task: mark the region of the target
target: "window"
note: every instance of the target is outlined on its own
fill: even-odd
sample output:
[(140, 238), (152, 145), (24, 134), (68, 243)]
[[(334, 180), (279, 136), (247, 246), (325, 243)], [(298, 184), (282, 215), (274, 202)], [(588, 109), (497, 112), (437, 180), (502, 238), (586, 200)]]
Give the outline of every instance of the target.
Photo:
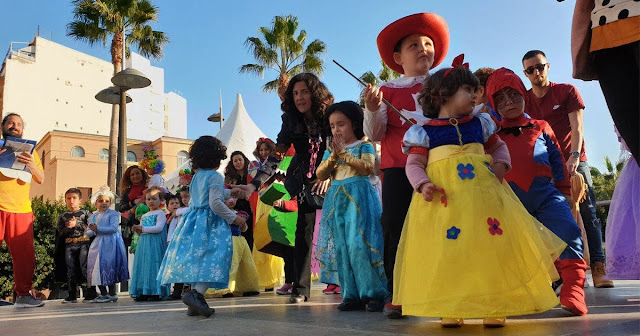
[(82, 199), (85, 200), (90, 200), (91, 198), (92, 192), (92, 188), (90, 187), (75, 187), (80, 190), (82, 194)]
[(85, 157), (85, 152), (83, 148), (79, 146), (76, 146), (72, 148), (71, 153), (71, 157), (77, 157), (81, 158)]
[(45, 152), (43, 149), (42, 154), (40, 158), (41, 158), (41, 161), (43, 169), (45, 168), (46, 161), (45, 158)]
[(135, 153), (131, 151), (128, 151), (127, 154), (127, 161), (130, 162), (137, 162), (137, 157)]
[(104, 160), (104, 161), (108, 160), (109, 156), (109, 152), (108, 149), (101, 149), (98, 156), (99, 160)]
[(177, 163), (178, 167), (180, 167), (188, 161), (188, 153), (185, 151), (181, 151), (177, 153)]

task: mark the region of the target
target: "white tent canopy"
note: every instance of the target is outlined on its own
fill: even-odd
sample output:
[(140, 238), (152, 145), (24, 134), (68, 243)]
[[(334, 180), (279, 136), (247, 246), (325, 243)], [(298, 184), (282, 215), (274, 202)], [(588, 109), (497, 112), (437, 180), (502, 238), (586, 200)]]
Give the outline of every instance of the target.
[[(255, 148), (256, 142), (260, 137), (267, 137), (259, 128), (251, 118), (245, 108), (241, 95), (238, 94), (233, 110), (221, 129), (215, 136), (224, 143), (227, 148), (227, 154), (228, 158), (221, 162), (219, 170), (222, 173), (228, 162), (233, 151), (241, 151), (251, 160), (255, 159), (252, 153)], [(165, 176), (165, 187), (172, 192), (178, 187), (179, 170), (191, 167), (190, 161)]]
[(227, 148), (227, 154), (228, 158), (221, 162), (219, 171), (223, 171), (227, 164), (233, 151), (241, 151), (251, 160), (255, 160), (252, 153), (255, 148), (257, 140), (261, 137), (267, 137), (259, 128), (251, 118), (247, 112), (243, 103), (242, 96), (238, 94), (232, 113), (224, 124), (222, 128), (215, 136), (224, 143)]

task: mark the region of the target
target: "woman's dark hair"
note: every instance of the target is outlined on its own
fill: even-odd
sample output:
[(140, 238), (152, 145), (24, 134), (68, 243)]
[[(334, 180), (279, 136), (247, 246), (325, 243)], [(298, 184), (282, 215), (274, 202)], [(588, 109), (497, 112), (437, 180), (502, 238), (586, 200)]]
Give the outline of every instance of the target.
[(267, 145), (268, 149), (269, 148), (270, 152), (273, 152), (275, 149), (275, 143), (269, 139), (267, 138), (260, 138), (256, 143), (256, 147), (252, 154), (255, 156), (258, 161), (262, 162), (263, 160), (260, 156), (260, 150), (263, 145)]
[(284, 99), (281, 105), (281, 110), (285, 113), (293, 113), (296, 115), (300, 115), (300, 114), (295, 105), (293, 95), (293, 90), (296, 83), (303, 81), (305, 82), (311, 94), (311, 99), (312, 105), (310, 110), (313, 116), (319, 119), (321, 119), (327, 107), (332, 104), (334, 98), (325, 85), (314, 74), (308, 73), (300, 73), (292, 78), (289, 83), (287, 89), (284, 94)]
[(339, 112), (345, 115), (351, 122), (354, 132), (354, 134), (357, 139), (361, 139), (364, 137), (363, 126), (363, 122), (364, 116), (362, 108), (360, 105), (353, 101), (343, 101), (334, 104), (328, 107), (325, 116), (325, 123), (328, 130), (330, 130), (329, 122), (329, 118), (334, 112)]
[(133, 184), (130, 177), (131, 173), (134, 169), (136, 169), (140, 171), (142, 175), (142, 184), (145, 186), (149, 178), (147, 173), (142, 168), (137, 165), (133, 165), (129, 167), (128, 167), (123, 175), (121, 179), (120, 186), (122, 191), (127, 190), (131, 188)]
[(212, 136), (201, 136), (189, 147), (189, 155), (192, 165), (192, 169), (218, 169), (221, 161), (227, 158), (226, 152), (227, 148), (220, 140)]
[(234, 184), (240, 183), (241, 176), (235, 168), (233, 164), (233, 158), (237, 155), (241, 155), (244, 161), (243, 168), (242, 167), (243, 172), (243, 176), (247, 177), (248, 171), (249, 160), (242, 151), (235, 151), (230, 155), (230, 159), (225, 169), (225, 183)]
[(423, 114), (429, 118), (437, 118), (441, 108), (458, 90), (462, 86), (466, 84), (477, 90), (480, 81), (467, 69), (460, 67), (455, 67), (445, 77), (444, 74), (452, 68), (441, 69), (427, 78), (421, 91), (418, 100), (423, 110)]

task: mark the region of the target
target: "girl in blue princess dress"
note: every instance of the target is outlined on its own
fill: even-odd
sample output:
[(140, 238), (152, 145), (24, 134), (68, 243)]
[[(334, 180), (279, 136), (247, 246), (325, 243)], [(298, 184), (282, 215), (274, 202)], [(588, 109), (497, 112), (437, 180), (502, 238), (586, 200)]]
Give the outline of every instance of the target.
[[(328, 107), (325, 117), (333, 135), (330, 149), (325, 152), (323, 159), (316, 172), (319, 180), (333, 179), (331, 185), (326, 194), (322, 212), (316, 257), (320, 262), (322, 270), (332, 266), (337, 266), (343, 301), (337, 308), (342, 311), (357, 310), (382, 311), (387, 290), (387, 282), (383, 265), (383, 242), (382, 229), (380, 225), (381, 207), (378, 196), (371, 184), (368, 176), (372, 174), (375, 164), (375, 151), (371, 142), (360, 140), (364, 137), (363, 128), (363, 111), (359, 105), (351, 101), (344, 101)], [(335, 254), (330, 253), (329, 242), (333, 242)]]
[(224, 187), (224, 176), (216, 171), (220, 165), (220, 161), (226, 158), (226, 148), (218, 138), (210, 136), (202, 136), (193, 143), (189, 150), (189, 155), (195, 172), (190, 187), (190, 195), (189, 210), (182, 218), (169, 245), (158, 274), (158, 278), (162, 284), (179, 283), (191, 283), (193, 289), (183, 295), (182, 300), (189, 308), (186, 314), (210, 317), (214, 311), (207, 305), (204, 294), (208, 288), (223, 289), (228, 286), (233, 250), (229, 223), (242, 227), (246, 224), (246, 219), (238, 215), (224, 204), (224, 200), (230, 198), (232, 192)]

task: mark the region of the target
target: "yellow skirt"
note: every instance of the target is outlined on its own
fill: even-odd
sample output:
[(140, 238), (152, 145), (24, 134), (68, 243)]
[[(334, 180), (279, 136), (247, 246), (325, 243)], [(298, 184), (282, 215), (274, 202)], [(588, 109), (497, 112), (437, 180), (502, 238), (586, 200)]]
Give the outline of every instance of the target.
[(258, 273), (246, 240), (243, 236), (232, 236), (233, 252), (232, 261), (229, 278), (229, 285), (227, 289), (216, 290), (214, 289), (208, 289), (204, 296), (208, 298), (213, 297), (218, 297), (227, 293), (235, 293), (240, 294), (247, 292), (255, 292), (259, 291)]
[(506, 182), (500, 183), (490, 169), (491, 157), (485, 154), (481, 143), (461, 146), (450, 145), (437, 147), (429, 152), (429, 163), (426, 171), (432, 182), (444, 190), (435, 193), (433, 202), (426, 202), (421, 194), (414, 193), (405, 221), (395, 262), (393, 304), (402, 305), (403, 314), (430, 317), (465, 318), (503, 317), (543, 312), (557, 305), (558, 300), (551, 287), (551, 282), (559, 277), (554, 266), (554, 261), (564, 249), (566, 244), (529, 214)]
[[(252, 254), (258, 272), (259, 282), (259, 286), (263, 288), (273, 288), (280, 285), (282, 283), (284, 276), (284, 261), (282, 258), (269, 254), (261, 252), (254, 246)], [(264, 214), (269, 213), (272, 208), (259, 200), (258, 201), (256, 213), (256, 218), (261, 218)]]

